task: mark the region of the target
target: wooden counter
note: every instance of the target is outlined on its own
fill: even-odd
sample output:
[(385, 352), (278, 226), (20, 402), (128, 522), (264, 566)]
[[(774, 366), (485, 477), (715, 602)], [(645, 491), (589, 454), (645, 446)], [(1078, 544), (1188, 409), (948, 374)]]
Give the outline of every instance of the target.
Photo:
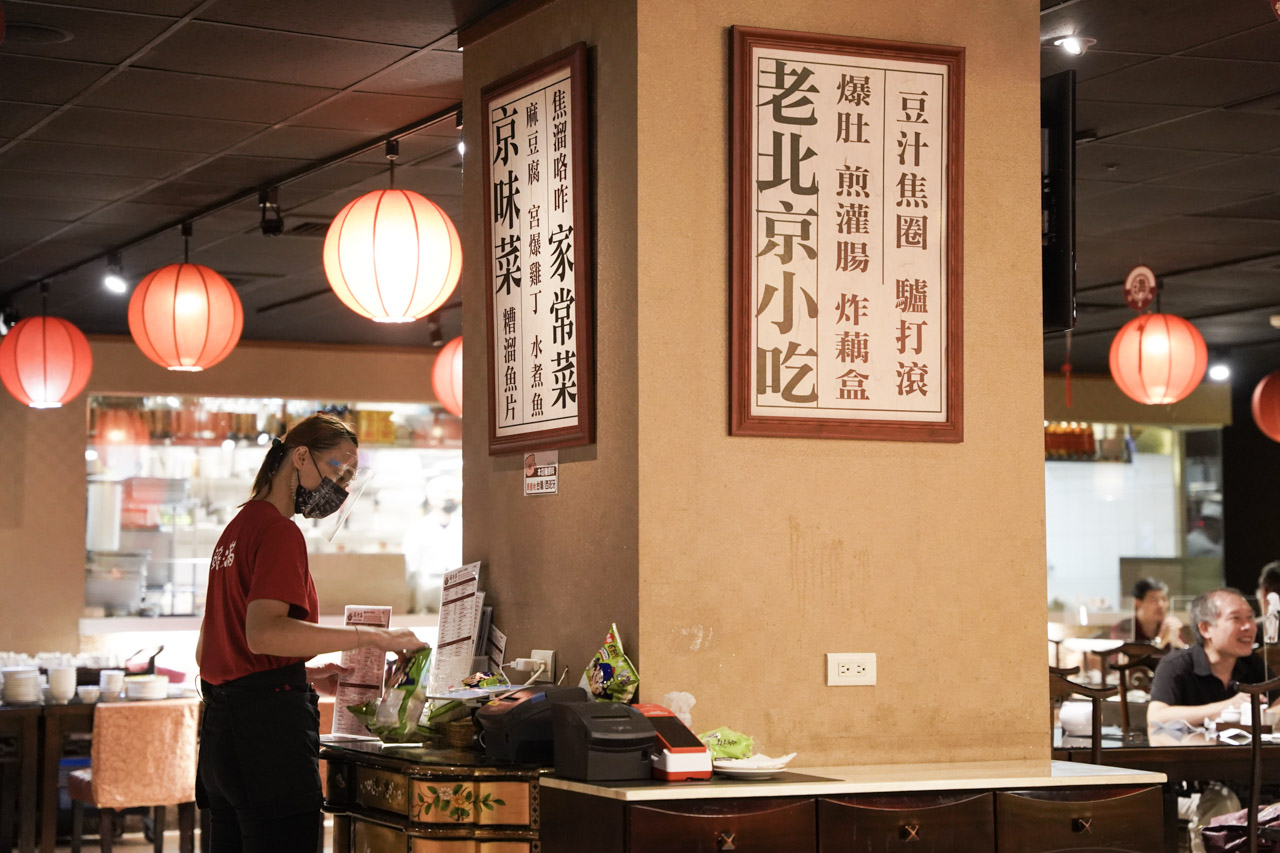
[(712, 782), (594, 784), (543, 776), (541, 853), (636, 853), (668, 849), (696, 853), (738, 849), (766, 853), (895, 849), (910, 842), (917, 851), (992, 851), (998, 853), (1101, 849), (1154, 853), (1165, 849), (1163, 774), (1057, 761), (1002, 762), (816, 767), (795, 768), (773, 780), (731, 780), (714, 777)]

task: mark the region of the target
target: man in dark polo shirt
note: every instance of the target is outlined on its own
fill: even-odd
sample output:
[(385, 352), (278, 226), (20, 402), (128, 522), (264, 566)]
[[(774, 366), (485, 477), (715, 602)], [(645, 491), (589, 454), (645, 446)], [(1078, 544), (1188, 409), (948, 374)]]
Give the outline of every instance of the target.
[(1241, 593), (1235, 589), (1223, 588), (1203, 593), (1192, 602), (1190, 616), (1199, 633), (1198, 643), (1189, 648), (1173, 651), (1161, 660), (1156, 670), (1147, 720), (1152, 723), (1166, 723), (1181, 719), (1193, 725), (1202, 725), (1207, 719), (1216, 719), (1225, 708), (1248, 705), (1248, 696), (1237, 691), (1236, 682), (1255, 683), (1265, 680), (1263, 661), (1253, 651), (1255, 624), (1252, 609)]

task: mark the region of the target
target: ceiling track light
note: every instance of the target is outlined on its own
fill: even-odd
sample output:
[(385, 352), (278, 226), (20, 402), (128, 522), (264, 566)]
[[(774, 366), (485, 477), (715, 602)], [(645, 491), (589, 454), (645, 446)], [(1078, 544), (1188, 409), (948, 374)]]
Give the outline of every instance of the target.
[(259, 193), (258, 202), (261, 209), (260, 230), (264, 236), (277, 236), (283, 233), (284, 223), (278, 199), (278, 187), (262, 188)]
[(1096, 40), (1088, 37), (1074, 35), (1057, 38), (1053, 40), (1052, 44), (1063, 49), (1068, 53), (1077, 56), (1083, 55), (1092, 46), (1096, 44)]
[(114, 294), (124, 294), (128, 289), (128, 283), (123, 274), (122, 262), (119, 253), (113, 252), (108, 255), (107, 270), (103, 278), (103, 287)]

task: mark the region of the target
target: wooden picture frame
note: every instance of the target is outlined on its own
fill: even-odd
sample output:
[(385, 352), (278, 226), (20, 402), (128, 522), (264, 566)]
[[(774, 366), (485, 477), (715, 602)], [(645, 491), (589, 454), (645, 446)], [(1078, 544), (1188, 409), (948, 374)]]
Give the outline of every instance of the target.
[(481, 155), (484, 161), (489, 452), (494, 455), (556, 449), (592, 443), (595, 439), (594, 282), (588, 55), (586, 44), (579, 43), (489, 85), (481, 90), (481, 109), (485, 130)]
[(732, 29), (731, 157), (731, 208), (730, 431), (732, 435), (962, 442), (963, 334), (962, 274), (964, 48), (741, 27)]

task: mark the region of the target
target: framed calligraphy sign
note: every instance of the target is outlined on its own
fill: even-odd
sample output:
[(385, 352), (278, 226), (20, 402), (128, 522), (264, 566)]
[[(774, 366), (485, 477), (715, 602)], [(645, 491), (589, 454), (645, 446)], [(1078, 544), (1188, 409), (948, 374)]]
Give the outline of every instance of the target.
[(583, 445), (594, 441), (593, 279), (586, 45), (581, 43), (481, 89), (481, 105), (485, 123), (484, 158), (489, 422), (489, 453), (494, 455)]
[(964, 49), (749, 28), (734, 27), (732, 66), (732, 223), (731, 434), (739, 435), (929, 441), (962, 441), (962, 214)]

